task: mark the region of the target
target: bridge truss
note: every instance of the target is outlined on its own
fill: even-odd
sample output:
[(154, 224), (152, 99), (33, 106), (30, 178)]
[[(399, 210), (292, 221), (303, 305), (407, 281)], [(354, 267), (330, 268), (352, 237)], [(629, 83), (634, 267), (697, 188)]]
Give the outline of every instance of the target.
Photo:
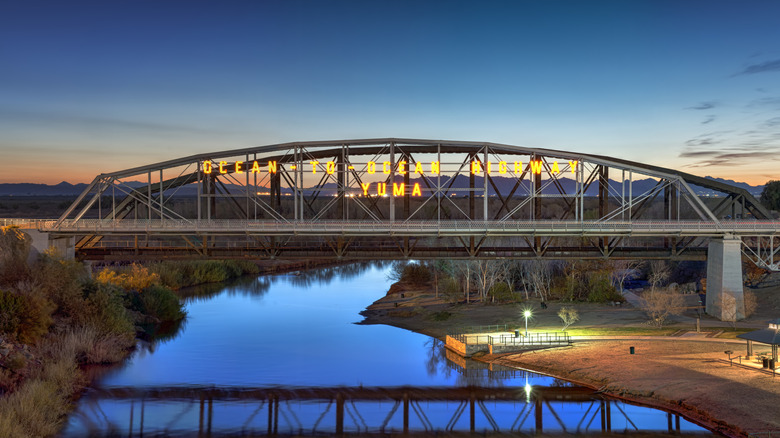
[[(777, 222), (771, 222), (771, 215), (746, 190), (677, 171), (597, 155), (487, 143), (383, 138), (379, 139), (289, 143), (196, 155), (98, 176), (60, 218), (40, 226), (54, 238), (74, 238), (75, 253), (81, 259), (108, 260), (217, 257), (385, 259), (468, 258), (639, 258), (704, 259), (709, 239), (734, 236), (743, 240), (745, 254), (761, 266), (777, 270), (780, 247)], [(704, 198), (696, 192), (705, 190), (721, 196)]]

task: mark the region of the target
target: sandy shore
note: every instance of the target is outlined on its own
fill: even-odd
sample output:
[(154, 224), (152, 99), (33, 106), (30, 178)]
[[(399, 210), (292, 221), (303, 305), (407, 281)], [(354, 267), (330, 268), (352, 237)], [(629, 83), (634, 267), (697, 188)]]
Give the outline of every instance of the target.
[[(775, 378), (770, 372), (734, 362), (733, 367), (724, 351), (734, 351), (734, 356), (745, 355), (745, 342), (710, 337), (716, 333), (729, 330), (728, 324), (705, 317), (702, 321), (703, 330), (708, 334), (693, 335), (694, 319), (684, 315), (672, 323), (674, 335), (647, 339), (580, 341), (569, 347), (492, 356), (482, 356), (479, 360), (545, 373), (600, 390), (609, 395), (678, 413), (694, 421), (728, 436), (746, 436), (751, 433), (780, 433), (780, 373)], [(379, 300), (366, 310), (364, 323), (390, 325), (441, 338), (447, 333), (456, 333), (468, 326), (489, 324), (518, 323), (521, 306), (449, 306), (423, 292), (407, 291), (402, 299), (399, 294), (392, 294)], [(643, 312), (629, 306), (617, 307), (585, 304), (578, 306), (583, 319), (575, 327), (647, 327)], [(552, 304), (544, 312), (536, 308), (534, 318), (529, 327), (535, 330), (560, 330), (560, 323), (556, 314), (560, 305)], [(745, 323), (746, 327), (761, 327), (769, 315), (758, 315)], [(756, 347), (755, 352), (769, 351), (768, 347)], [(636, 354), (629, 354), (629, 346), (634, 346)]]

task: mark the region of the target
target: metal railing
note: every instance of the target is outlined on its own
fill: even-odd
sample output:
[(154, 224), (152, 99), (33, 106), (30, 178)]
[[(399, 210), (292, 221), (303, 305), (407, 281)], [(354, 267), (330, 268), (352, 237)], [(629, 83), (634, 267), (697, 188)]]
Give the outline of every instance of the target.
[(508, 335), (500, 335), (497, 343), (502, 345), (525, 346), (562, 346), (571, 344), (571, 337), (567, 334), (554, 332), (552, 333), (531, 333), (527, 336), (524, 336), (521, 332), (520, 336)]
[(510, 334), (491, 335), (483, 334), (459, 334), (447, 335), (452, 338), (466, 345), (500, 345), (523, 346), (561, 346), (570, 345), (572, 341), (571, 337), (567, 333), (547, 332), (535, 332), (529, 333), (526, 337), (522, 332), (517, 336)]
[(578, 234), (656, 236), (675, 234), (708, 236), (729, 234), (748, 235), (780, 235), (780, 221), (567, 221), (548, 220), (528, 221), (475, 221), (463, 220), (421, 221), (372, 221), (356, 220), (288, 221), (225, 219), (202, 220), (194, 219), (91, 219), (69, 220), (3, 219), (8, 225), (33, 224), (43, 231), (78, 233), (123, 232), (175, 232), (180, 231), (203, 232), (221, 232), (305, 234), (337, 233), (361, 235), (394, 234), (398, 233), (435, 235), (471, 233), (504, 234), (571, 235)]

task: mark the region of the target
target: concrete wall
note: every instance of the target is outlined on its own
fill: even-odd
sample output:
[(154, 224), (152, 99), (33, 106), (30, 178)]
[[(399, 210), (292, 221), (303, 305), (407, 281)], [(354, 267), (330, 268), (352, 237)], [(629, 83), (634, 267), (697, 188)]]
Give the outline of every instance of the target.
[(32, 242), (30, 254), (28, 258), (29, 263), (35, 261), (40, 254), (52, 248), (58, 256), (71, 260), (75, 258), (75, 237), (67, 237), (52, 239), (49, 234), (32, 229), (26, 229), (23, 231), (32, 238)]
[(740, 238), (728, 237), (724, 238), (712, 238), (708, 247), (707, 266), (706, 313), (722, 320), (739, 320), (745, 317), (742, 271), (742, 258), (741, 247), (742, 243)]
[(465, 357), (469, 357), (478, 352), (488, 352), (489, 348), (488, 344), (466, 344), (448, 335), (445, 340), (447, 348)]

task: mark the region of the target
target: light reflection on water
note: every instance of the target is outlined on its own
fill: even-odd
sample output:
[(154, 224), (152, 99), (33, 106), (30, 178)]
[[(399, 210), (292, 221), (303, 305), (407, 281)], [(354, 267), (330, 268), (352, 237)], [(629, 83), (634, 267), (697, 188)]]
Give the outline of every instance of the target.
[[(564, 382), (549, 377), (527, 374), (451, 356), (438, 340), (392, 327), (353, 324), (362, 319), (358, 313), (388, 290), (387, 268), (379, 264), (365, 263), (303, 272), (297, 275), (279, 275), (240, 280), (226, 285), (210, 285), (186, 291), (184, 295), (189, 317), (175, 335), (165, 340), (142, 345), (124, 365), (103, 372), (95, 385), (104, 389), (119, 387), (148, 388), (173, 386), (287, 388), (330, 387), (457, 387), (472, 386), (523, 389), (526, 384), (542, 387), (565, 386)], [(99, 400), (86, 394), (65, 430), (65, 436), (80, 436), (91, 429), (98, 429), (102, 435), (110, 435), (115, 427), (125, 436), (133, 429), (138, 433), (139, 415), (142, 410), (146, 429), (173, 435), (174, 431), (199, 430), (205, 418), (212, 420), (212, 430), (235, 433), (240, 422), (255, 431), (257, 421), (268, 423), (269, 412), (289, 417), (289, 424), (313, 422), (322, 414), (326, 401), (299, 401), (286, 408), (284, 402), (276, 411), (255, 401), (213, 401), (210, 409), (199, 400)], [(613, 417), (620, 422), (620, 410), (627, 410), (626, 425), (667, 431), (667, 413), (621, 403)], [(553, 423), (558, 416), (577, 422), (585, 414), (588, 403), (566, 405), (546, 411)], [(346, 413), (356, 418), (374, 413), (387, 416), (392, 406), (357, 401), (353, 415), (346, 407)], [(428, 401), (422, 417), (452, 415), (459, 403)], [(504, 411), (517, 415), (523, 402), (494, 403), (492, 409), (504, 422)], [(692, 431), (699, 428), (682, 419), (681, 429)], [(491, 428), (494, 424), (484, 418), (480, 426)], [(387, 424), (397, 429), (397, 418), (392, 417)]]

